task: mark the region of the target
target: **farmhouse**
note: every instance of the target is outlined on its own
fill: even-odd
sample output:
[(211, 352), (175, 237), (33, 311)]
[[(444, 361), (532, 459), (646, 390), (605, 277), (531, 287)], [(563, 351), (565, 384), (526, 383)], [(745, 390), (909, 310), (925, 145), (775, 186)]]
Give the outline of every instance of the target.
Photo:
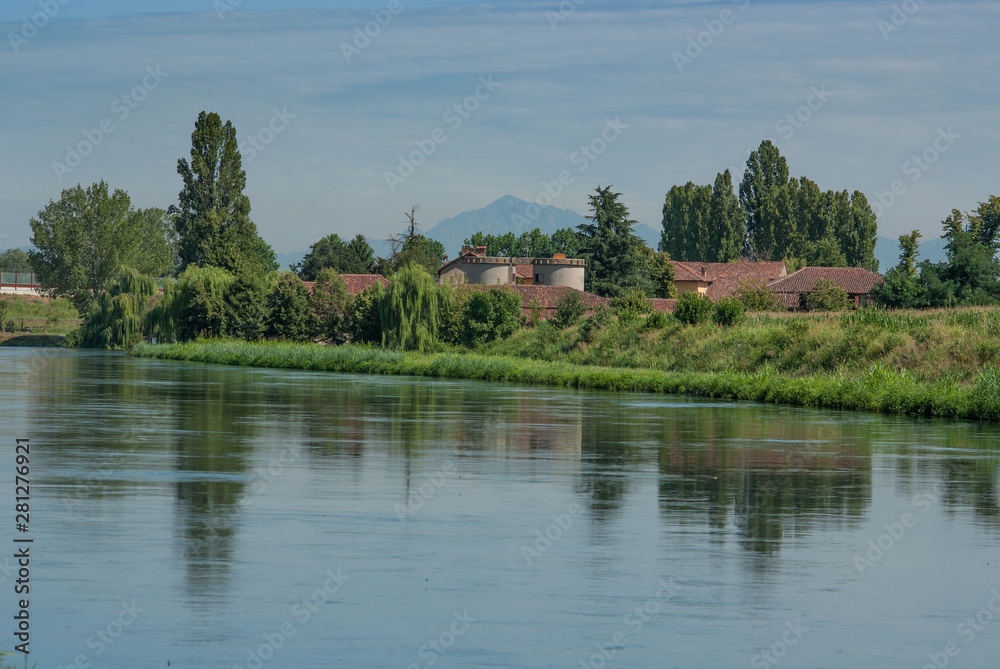
[(869, 302), (871, 292), (875, 285), (883, 282), (882, 276), (863, 268), (851, 267), (806, 267), (778, 280), (771, 282), (768, 287), (777, 297), (783, 306), (793, 310), (801, 308), (801, 296), (814, 290), (815, 285), (822, 279), (827, 279), (846, 291), (849, 297), (853, 300), (855, 308), (865, 307)]
[(527, 285), (568, 287), (584, 291), (586, 260), (566, 258), (564, 254), (557, 254), (552, 258), (505, 257), (487, 256), (485, 246), (465, 246), (458, 258), (444, 264), (438, 271), (441, 282), (460, 282), (493, 286), (504, 286)]

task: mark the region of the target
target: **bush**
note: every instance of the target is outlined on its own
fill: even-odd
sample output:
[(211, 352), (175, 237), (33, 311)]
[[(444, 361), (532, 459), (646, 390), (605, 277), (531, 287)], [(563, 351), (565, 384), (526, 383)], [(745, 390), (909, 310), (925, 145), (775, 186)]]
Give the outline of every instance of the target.
[(729, 297), (722, 297), (715, 305), (714, 313), (712, 317), (714, 322), (723, 326), (731, 326), (737, 324), (743, 320), (744, 316), (744, 304), (737, 299)]
[(674, 312), (676, 318), (685, 324), (694, 325), (707, 322), (711, 319), (714, 309), (714, 305), (709, 297), (696, 292), (689, 292), (683, 294), (678, 297)]
[(814, 285), (813, 290), (800, 296), (804, 302), (807, 309), (815, 311), (842, 311), (852, 307), (853, 303), (845, 289), (838, 286), (830, 279), (822, 279)]
[(644, 291), (640, 289), (627, 289), (620, 295), (610, 300), (610, 307), (621, 323), (629, 323), (637, 319), (640, 315), (650, 313), (653, 309), (652, 303), (649, 299)]
[(501, 288), (493, 288), (486, 291), (473, 294), (466, 302), (462, 317), (462, 343), (471, 348), (500, 339), (507, 339), (519, 328), (522, 303), (519, 293)]
[(557, 301), (554, 319), (554, 324), (559, 328), (564, 328), (576, 325), (579, 320), (587, 311), (587, 307), (581, 298), (579, 292), (574, 290), (565, 295)]
[(581, 339), (585, 342), (592, 342), (594, 332), (601, 329), (610, 323), (612, 316), (610, 309), (603, 303), (597, 306), (593, 311), (591, 315), (584, 320), (580, 327)]
[(660, 311), (653, 311), (646, 319), (644, 326), (646, 330), (663, 329), (669, 324), (669, 318), (665, 313)]
[(733, 297), (741, 303), (746, 311), (772, 311), (779, 309), (779, 304), (776, 296), (762, 281), (741, 281), (734, 292)]

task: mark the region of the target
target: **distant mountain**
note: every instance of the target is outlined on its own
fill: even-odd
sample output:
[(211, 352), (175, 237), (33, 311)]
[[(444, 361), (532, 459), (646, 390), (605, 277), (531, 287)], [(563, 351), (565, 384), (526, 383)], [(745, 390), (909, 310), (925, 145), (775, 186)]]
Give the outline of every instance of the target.
[[(464, 240), (481, 231), (486, 234), (502, 235), (512, 231), (517, 236), (537, 228), (546, 234), (551, 234), (557, 230), (565, 228), (575, 229), (579, 225), (590, 221), (575, 211), (550, 206), (536, 205), (513, 196), (507, 195), (481, 209), (465, 212), (441, 221), (434, 227), (424, 232), (425, 236), (438, 240), (443, 244), (450, 257), (455, 257), (460, 253)], [(635, 234), (655, 248), (659, 240), (659, 233), (643, 223), (635, 227)]]
[[(879, 236), (876, 240), (875, 256), (879, 261), (879, 273), (884, 275), (887, 271), (899, 263), (899, 242), (895, 240)], [(943, 262), (947, 259), (944, 239), (939, 237), (925, 240), (918, 245), (919, 252), (918, 261), (928, 260), (932, 262)]]

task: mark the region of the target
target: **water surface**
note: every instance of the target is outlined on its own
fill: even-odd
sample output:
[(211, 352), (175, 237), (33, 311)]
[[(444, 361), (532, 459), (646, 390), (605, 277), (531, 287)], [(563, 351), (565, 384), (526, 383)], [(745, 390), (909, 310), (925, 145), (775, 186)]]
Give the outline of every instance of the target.
[[(950, 647), (949, 667), (995, 667), (1000, 635), (999, 427), (987, 424), (924, 420), (619, 393), (587, 392), (486, 383), (246, 369), (126, 358), (120, 354), (0, 349), (0, 421), (6, 454), (1, 463), (3, 508), (13, 507), (13, 439), (32, 439), (32, 662), (44, 654), (43, 667), (71, 666), (82, 658), (96, 667), (324, 667), (922, 667)], [(0, 569), (4, 619), (14, 613), (11, 577)], [(4, 541), (11, 547), (13, 511), (4, 512)], [(0, 649), (14, 646), (7, 632)]]

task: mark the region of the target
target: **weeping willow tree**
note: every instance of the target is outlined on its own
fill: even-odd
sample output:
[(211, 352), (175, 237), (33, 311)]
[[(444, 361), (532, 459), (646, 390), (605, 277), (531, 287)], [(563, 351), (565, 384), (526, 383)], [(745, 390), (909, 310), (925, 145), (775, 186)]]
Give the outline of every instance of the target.
[(380, 289), (377, 300), (379, 316), (382, 329), (383, 345), (390, 348), (422, 351), (437, 343), (440, 328), (442, 303), (447, 297), (426, 270), (417, 264), (409, 264), (393, 276), (389, 287)]
[(130, 348), (143, 339), (147, 315), (152, 308), (157, 291), (157, 285), (155, 279), (131, 269), (125, 269), (106, 292), (99, 295), (95, 306), (83, 324), (80, 343), (81, 347), (101, 349)]
[(202, 336), (223, 336), (227, 334), (232, 320), (232, 310), (228, 300), (229, 290), (235, 280), (234, 276), (225, 270), (217, 267), (200, 267), (192, 264), (180, 276), (176, 282), (168, 282), (164, 287), (164, 292), (160, 300), (148, 314), (147, 322), (150, 333), (164, 339), (192, 340)]

